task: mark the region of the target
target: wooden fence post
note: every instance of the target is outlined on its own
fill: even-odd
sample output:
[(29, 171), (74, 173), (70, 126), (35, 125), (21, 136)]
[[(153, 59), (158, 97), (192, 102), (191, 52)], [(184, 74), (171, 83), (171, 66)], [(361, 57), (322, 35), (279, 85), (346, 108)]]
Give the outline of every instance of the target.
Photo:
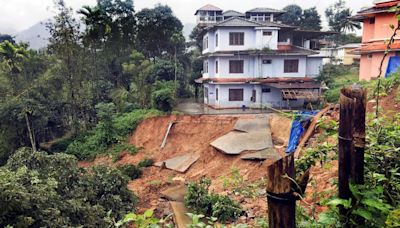
[(268, 200), (269, 228), (279, 228), (283, 227), (288, 228), (295, 228), (295, 216), (296, 200), (293, 194), (292, 190), (293, 182), (288, 178), (283, 177), (286, 175), (294, 180), (295, 175), (294, 158), (294, 153), (290, 154), (271, 165), (267, 169), (267, 174), (268, 180), (266, 190), (267, 190)]
[[(366, 90), (361, 88), (360, 86), (355, 85), (341, 89), (340, 102), (339, 142), (339, 198), (346, 199), (354, 198), (350, 190), (349, 185), (350, 181), (357, 184), (363, 184), (364, 172), (364, 158), (365, 136), (365, 122), (366, 100)], [(340, 215), (346, 216), (349, 210), (339, 206)], [(342, 222), (347, 223), (347, 220)]]

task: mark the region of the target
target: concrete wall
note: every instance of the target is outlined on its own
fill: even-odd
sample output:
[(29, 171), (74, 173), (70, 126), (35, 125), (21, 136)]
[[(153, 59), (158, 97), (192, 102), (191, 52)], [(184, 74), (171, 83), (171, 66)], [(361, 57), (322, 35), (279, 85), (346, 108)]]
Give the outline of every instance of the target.
[[(366, 54), (361, 55), (360, 64), (359, 80), (369, 80), (378, 76), (379, 72), (379, 66), (384, 54), (383, 51), (382, 53), (378, 53)], [(390, 57), (396, 55), (392, 52), (388, 54), (388, 55), (384, 62), (381, 76), (384, 76), (387, 66)]]
[(306, 61), (306, 76), (312, 77), (316, 77), (320, 75), (319, 74), (322, 68), (323, 64), (323, 58), (319, 57), (308, 57)]
[[(242, 51), (252, 49), (262, 49), (264, 48), (277, 49), (278, 41), (278, 28), (267, 27), (251, 28), (236, 28), (219, 28), (215, 30), (208, 31), (203, 38), (208, 37), (208, 49), (203, 49), (202, 54), (209, 53), (219, 51)], [(244, 45), (229, 45), (229, 32), (244, 32)], [(270, 36), (263, 36), (263, 31), (268, 31), (273, 34)], [(218, 46), (216, 46), (216, 34), (218, 34)]]
[[(261, 57), (255, 56), (237, 56), (233, 57), (211, 57), (204, 61), (208, 61), (208, 74), (204, 72), (203, 77), (208, 78), (206, 77), (214, 78), (212, 77), (221, 78), (256, 78), (279, 77), (297, 77), (314, 76), (318, 76), (320, 69), (322, 65), (322, 58), (316, 57), (308, 58), (305, 56), (265, 56)], [(284, 73), (284, 61), (287, 59), (299, 59), (298, 73)], [(244, 62), (243, 73), (229, 73), (229, 60), (243, 60)], [(269, 66), (265, 66), (262, 62), (264, 60), (271, 60), (272, 62)], [(217, 60), (219, 65), (218, 73), (215, 73), (215, 64)], [(268, 67), (266, 71), (264, 67)]]
[[(208, 88), (208, 96), (209, 98), (208, 103), (204, 102), (207, 104), (216, 108), (241, 108), (243, 105), (249, 108), (260, 108), (264, 107), (283, 108), (297, 108), (302, 107), (304, 103), (304, 99), (294, 100), (290, 101), (282, 100), (282, 95), (281, 90), (276, 88), (263, 85), (256, 85), (248, 84), (234, 85), (236, 84), (228, 85), (221, 85), (205, 84), (204, 87)], [(229, 89), (243, 89), (243, 101), (229, 101)], [(253, 90), (256, 90), (256, 102), (251, 101), (252, 93)], [(269, 88), (271, 92), (262, 93), (262, 88)], [(216, 89), (218, 89), (218, 101), (216, 98)]]

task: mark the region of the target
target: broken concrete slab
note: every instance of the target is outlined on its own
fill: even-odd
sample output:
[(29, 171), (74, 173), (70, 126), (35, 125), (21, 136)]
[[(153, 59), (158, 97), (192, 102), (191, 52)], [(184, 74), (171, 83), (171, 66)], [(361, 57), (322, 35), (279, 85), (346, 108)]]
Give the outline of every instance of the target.
[(248, 119), (238, 119), (234, 127), (234, 130), (250, 133), (250, 132), (261, 131), (269, 128), (268, 119), (267, 117), (258, 117), (260, 118)]
[(186, 214), (190, 212), (185, 208), (185, 206), (183, 202), (180, 202), (170, 201), (171, 209), (172, 207), (174, 221), (176, 225), (177, 228), (186, 228), (192, 223), (191, 218)]
[(190, 167), (192, 165), (200, 158), (200, 155), (196, 153), (188, 153), (183, 155), (182, 155), (160, 162), (154, 164), (155, 166), (162, 167), (163, 165), (164, 164), (167, 169), (169, 169), (183, 173), (185, 173)]
[(241, 159), (246, 160), (278, 160), (281, 158), (282, 158), (276, 150), (272, 148), (268, 148), (260, 151), (252, 152), (247, 153), (241, 156)]
[(272, 139), (271, 138), (271, 133), (266, 129), (263, 131), (259, 131), (247, 133), (234, 131), (227, 134), (217, 139), (210, 144), (210, 145), (226, 154), (237, 155), (244, 151), (257, 151), (273, 147)]
[(161, 192), (161, 197), (162, 197), (170, 201), (184, 202), (184, 197), (186, 194), (187, 189), (185, 185), (179, 185), (167, 189)]

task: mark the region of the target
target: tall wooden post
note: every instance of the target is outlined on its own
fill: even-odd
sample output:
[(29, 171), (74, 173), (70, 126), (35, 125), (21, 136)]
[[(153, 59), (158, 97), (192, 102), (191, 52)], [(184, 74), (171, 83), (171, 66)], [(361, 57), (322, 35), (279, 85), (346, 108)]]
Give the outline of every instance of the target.
[(267, 168), (267, 174), (268, 180), (267, 185), (268, 201), (269, 227), (272, 228), (295, 228), (295, 214), (296, 200), (293, 194), (292, 190), (293, 182), (288, 178), (283, 177), (286, 175), (294, 180), (295, 175), (294, 160), (294, 155), (293, 153), (281, 159), (276, 162), (272, 165)]
[[(338, 157), (339, 161), (339, 198), (346, 199), (350, 199), (351, 195), (349, 184), (349, 179), (351, 158), (351, 154), (353, 150), (353, 125), (354, 121), (353, 121), (355, 110), (355, 100), (345, 95), (346, 93), (346, 88), (343, 88), (341, 92), (340, 99), (340, 110), (339, 135), (338, 133), (339, 141), (339, 153)], [(341, 206), (339, 208), (340, 214), (345, 215), (348, 213), (348, 210)]]
[[(343, 199), (355, 198), (351, 193), (349, 186), (350, 181), (356, 184), (363, 184), (364, 174), (364, 159), (365, 137), (365, 122), (366, 100), (366, 90), (361, 88), (360, 86), (355, 85), (353, 86), (344, 88), (341, 90), (340, 101), (340, 111), (339, 136), (339, 197)], [(348, 214), (348, 210), (340, 206), (339, 209), (341, 215), (345, 216)], [(347, 220), (342, 222), (347, 223)]]

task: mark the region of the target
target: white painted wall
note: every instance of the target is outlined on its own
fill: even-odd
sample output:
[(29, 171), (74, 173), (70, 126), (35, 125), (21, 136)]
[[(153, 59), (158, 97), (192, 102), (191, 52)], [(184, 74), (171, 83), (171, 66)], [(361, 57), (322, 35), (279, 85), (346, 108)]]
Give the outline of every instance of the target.
[[(204, 86), (208, 88), (208, 94), (209, 98), (208, 105), (218, 108), (242, 108), (243, 105), (249, 108), (260, 108), (264, 107), (285, 108), (296, 108), (304, 106), (304, 99), (294, 100), (287, 102), (286, 100), (282, 100), (281, 90), (276, 88), (263, 85), (241, 84), (243, 85), (223, 85), (205, 84)], [(244, 97), (243, 101), (229, 101), (229, 89), (243, 89)], [(253, 89), (256, 90), (256, 102), (251, 101), (252, 93)], [(271, 92), (267, 93), (262, 93), (262, 88), (270, 88)], [(216, 90), (218, 87), (218, 100), (216, 100)]]
[(321, 70), (322, 70), (323, 64), (323, 58), (321, 57), (308, 57), (307, 60), (306, 76), (313, 77), (318, 77)]
[[(202, 54), (211, 53), (217, 51), (242, 51), (252, 49), (262, 49), (266, 47), (273, 49), (277, 49), (278, 45), (278, 32), (279, 28), (269, 27), (260, 27), (256, 28), (219, 28), (215, 30), (211, 30), (206, 33), (203, 38), (208, 37), (208, 48), (202, 50)], [(229, 45), (229, 32), (244, 32), (244, 45)], [(272, 32), (272, 36), (263, 36), (263, 31), (268, 31)], [(216, 34), (218, 34), (218, 46), (215, 44)]]
[[(209, 66), (208, 74), (204, 72), (203, 77), (218, 78), (256, 78), (279, 77), (299, 77), (312, 76), (314, 77), (319, 75), (319, 72), (322, 66), (322, 57), (316, 57), (308, 58), (304, 56), (237, 56), (232, 57), (209, 57), (207, 61), (208, 61), (208, 68)], [(296, 73), (284, 73), (284, 61), (287, 59), (299, 59), (299, 71)], [(243, 60), (244, 64), (243, 73), (229, 73), (229, 60)], [(273, 62), (270, 64), (262, 64), (263, 60), (270, 60)], [(217, 60), (219, 65), (218, 73), (216, 73), (215, 66)]]

